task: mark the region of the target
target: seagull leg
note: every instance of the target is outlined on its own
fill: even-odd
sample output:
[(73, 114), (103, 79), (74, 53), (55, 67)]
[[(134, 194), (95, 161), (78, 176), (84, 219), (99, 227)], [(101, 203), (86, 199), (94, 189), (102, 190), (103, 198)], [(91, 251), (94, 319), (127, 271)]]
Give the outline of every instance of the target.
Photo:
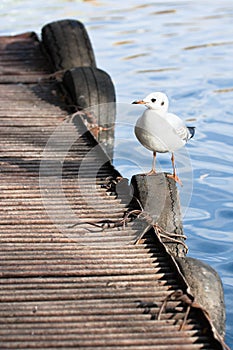
[(172, 160), (173, 173), (172, 175), (168, 174), (167, 177), (172, 178), (176, 181), (175, 182), (179, 183), (181, 187), (182, 185), (183, 187), (183, 185), (181, 181), (177, 175), (176, 172), (175, 164), (175, 160), (174, 153), (172, 153), (171, 162)]
[(151, 171), (146, 174), (147, 175), (149, 176), (150, 175), (156, 174), (156, 169), (155, 165), (156, 159), (156, 153), (154, 150), (153, 155), (152, 167)]

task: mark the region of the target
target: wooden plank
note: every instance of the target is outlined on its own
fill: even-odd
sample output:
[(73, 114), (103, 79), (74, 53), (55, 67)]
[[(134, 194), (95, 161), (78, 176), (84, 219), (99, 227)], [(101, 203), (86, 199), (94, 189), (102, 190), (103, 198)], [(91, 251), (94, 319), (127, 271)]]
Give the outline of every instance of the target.
[[(99, 152), (93, 154), (85, 165), (85, 177), (77, 181), (78, 171), (83, 159), (93, 147), (89, 137), (83, 137), (84, 129), (70, 122), (66, 130), (60, 131), (51, 151), (47, 153), (44, 189), (48, 189), (46, 198), (58, 216), (56, 222), (47, 213), (41, 193), (40, 164), (45, 145), (57, 127), (70, 117), (65, 104), (64, 97), (60, 92), (55, 80), (49, 79), (49, 64), (41, 49), (41, 44), (34, 33), (26, 33), (18, 36), (0, 37), (0, 72), (0, 121), (1, 131), (0, 148), (1, 152), (0, 195), (1, 216), (0, 221), (0, 252), (1, 256), (0, 277), (0, 349), (34, 349), (83, 348), (91, 350), (107, 350), (188, 349), (213, 348), (213, 338), (205, 322), (192, 311), (183, 330), (179, 330), (186, 308), (177, 300), (170, 301), (158, 321), (157, 316), (162, 303), (173, 291), (184, 287), (169, 256), (152, 234), (148, 234), (139, 245), (133, 245), (141, 227), (140, 223), (129, 224), (125, 229), (114, 227), (103, 230), (99, 227), (90, 226), (87, 222), (95, 222), (106, 218), (113, 221), (121, 220), (126, 209), (124, 203), (115, 196), (108, 196), (104, 187), (106, 177), (117, 174), (109, 163), (100, 170), (93, 185), (93, 168), (97, 160), (107, 160)], [(82, 225), (67, 229), (65, 235), (59, 225), (76, 223), (76, 219), (66, 217), (61, 196), (57, 190), (56, 171), (59, 161), (63, 159), (66, 141), (76, 138), (63, 165), (62, 189), (66, 199)], [(201, 329), (206, 329), (206, 337), (202, 336)], [(81, 194), (84, 188), (85, 196)]]

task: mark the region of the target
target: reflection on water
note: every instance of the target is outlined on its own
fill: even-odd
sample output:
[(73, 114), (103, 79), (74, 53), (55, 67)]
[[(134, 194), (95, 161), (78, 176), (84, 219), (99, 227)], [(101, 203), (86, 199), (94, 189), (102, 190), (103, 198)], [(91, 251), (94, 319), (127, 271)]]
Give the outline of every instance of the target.
[[(126, 2), (118, 2), (111, 0), (88, 1), (42, 0), (40, 2), (7, 0), (1, 2), (0, 9), (1, 27), (0, 34), (18, 33), (23, 31), (34, 30), (38, 32), (45, 23), (62, 18), (78, 18), (86, 25), (94, 47), (98, 66), (110, 74), (115, 84), (118, 104), (125, 106), (135, 100), (143, 97), (151, 92), (160, 90), (166, 92), (171, 101), (171, 111), (196, 126), (196, 137), (187, 147), (187, 151), (190, 155), (190, 173), (193, 177), (193, 189), (191, 201), (185, 214), (184, 221), (191, 256), (199, 258), (211, 264), (221, 275), (224, 285), (227, 307), (227, 343), (233, 347), (233, 312), (231, 306), (233, 287), (233, 239), (232, 235), (233, 213), (232, 208), (233, 168), (233, 81), (232, 77), (233, 35), (233, 0), (214, 1), (172, 1), (164, 0), (154, 1), (130, 0)], [(132, 115), (130, 120), (122, 120), (123, 113), (119, 113), (115, 155), (115, 163), (125, 176), (151, 167), (151, 153), (133, 140), (132, 126), (137, 118)], [(161, 169), (169, 167), (169, 155), (161, 155), (159, 158)], [(181, 162), (176, 164), (183, 180)]]
[(198, 45), (185, 47), (184, 50), (191, 50), (203, 48), (207, 48), (216, 46), (220, 46), (231, 45), (233, 44), (233, 41), (229, 42), (221, 42), (209, 43)]

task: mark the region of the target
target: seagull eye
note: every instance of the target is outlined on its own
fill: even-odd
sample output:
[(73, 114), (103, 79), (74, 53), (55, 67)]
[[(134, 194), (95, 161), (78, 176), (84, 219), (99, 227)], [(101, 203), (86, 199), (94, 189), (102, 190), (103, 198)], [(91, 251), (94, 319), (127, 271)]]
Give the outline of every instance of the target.
[(157, 99), (153, 98), (152, 97), (151, 102), (155, 103), (153, 102), (156, 102), (156, 100)]
[(165, 102), (163, 100), (161, 103), (162, 107), (163, 106)]

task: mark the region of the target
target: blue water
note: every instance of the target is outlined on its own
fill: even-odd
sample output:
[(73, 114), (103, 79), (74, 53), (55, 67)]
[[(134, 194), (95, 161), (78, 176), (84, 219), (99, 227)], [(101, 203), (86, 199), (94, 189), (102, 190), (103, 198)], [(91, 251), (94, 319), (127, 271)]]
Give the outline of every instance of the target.
[[(170, 110), (180, 116), (190, 125), (196, 126), (196, 136), (183, 151), (177, 155), (177, 165), (180, 177), (184, 180), (184, 187), (181, 191), (185, 232), (188, 237), (189, 255), (200, 259), (208, 263), (217, 270), (223, 281), (227, 311), (227, 329), (226, 342), (233, 347), (233, 313), (231, 300), (233, 295), (233, 175), (233, 67), (232, 63), (233, 51), (233, 0), (209, 1), (164, 0), (156, 1), (131, 0), (124, 2), (110, 0), (82, 1), (42, 0), (38, 2), (14, 0), (2, 0), (0, 4), (1, 35), (33, 30), (40, 34), (40, 29), (45, 23), (62, 18), (77, 18), (85, 24), (91, 39), (97, 60), (97, 65), (111, 75), (116, 89), (118, 105), (118, 121), (116, 145), (114, 162), (125, 177), (129, 177), (136, 172), (149, 169), (151, 164), (151, 153), (140, 146), (134, 138), (132, 130), (135, 119), (143, 111), (128, 105), (135, 99), (142, 98), (152, 91), (165, 91), (170, 98)], [(171, 168), (168, 154), (159, 156), (159, 165), (164, 171)]]

